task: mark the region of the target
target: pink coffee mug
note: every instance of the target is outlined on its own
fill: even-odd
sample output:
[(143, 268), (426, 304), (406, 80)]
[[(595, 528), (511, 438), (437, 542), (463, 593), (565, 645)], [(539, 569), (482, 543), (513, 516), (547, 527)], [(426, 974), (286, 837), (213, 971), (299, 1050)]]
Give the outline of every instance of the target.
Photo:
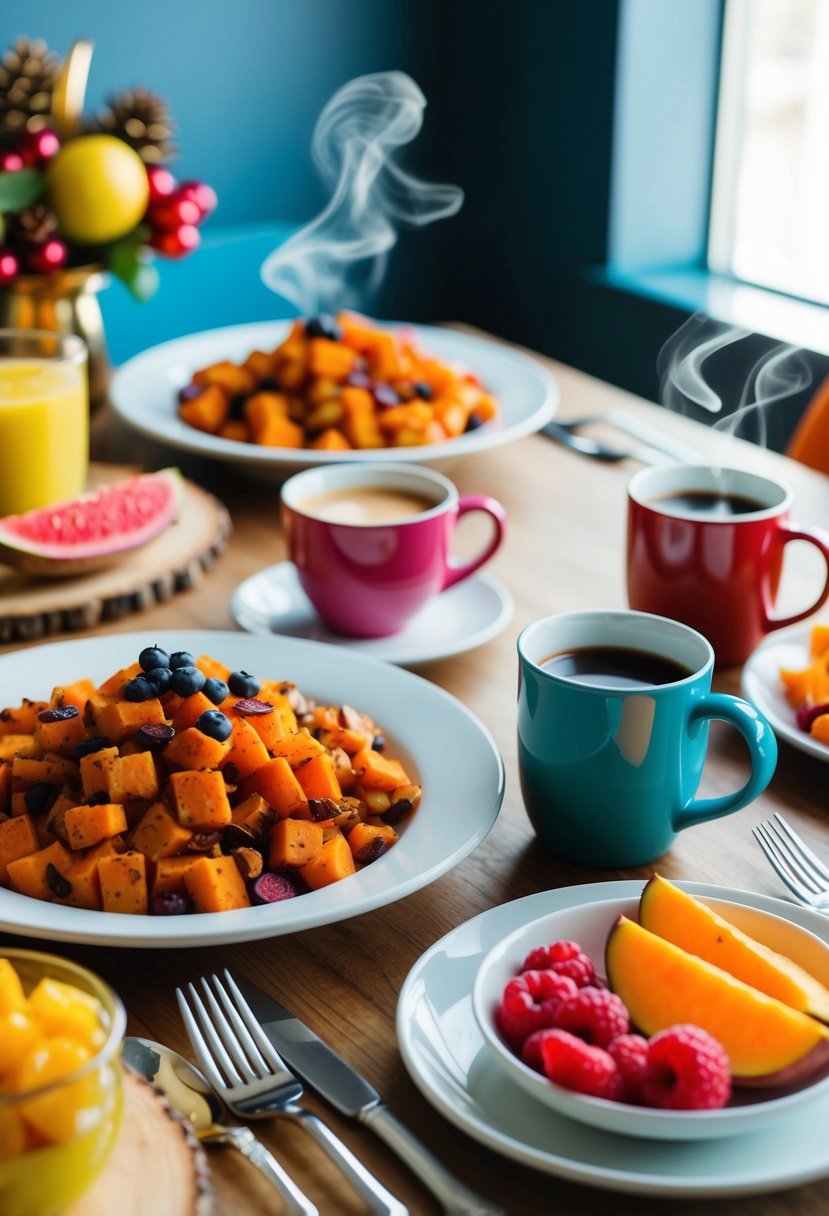
[[(283, 484), (281, 502), (290, 555), (302, 586), (321, 618), (335, 631), (354, 637), (382, 637), (398, 633), (428, 600), (474, 573), (497, 551), (505, 534), (505, 511), (491, 496), (459, 496), (453, 482), (431, 470), (402, 463), (325, 465), (299, 473)], [(495, 528), (491, 540), (478, 555), (466, 563), (451, 559), (451, 545), (456, 522), (470, 511), (483, 511), (491, 517)], [(412, 500), (395, 516), (395, 501), (386, 499), (386, 494)], [(338, 511), (346, 517), (339, 523)]]

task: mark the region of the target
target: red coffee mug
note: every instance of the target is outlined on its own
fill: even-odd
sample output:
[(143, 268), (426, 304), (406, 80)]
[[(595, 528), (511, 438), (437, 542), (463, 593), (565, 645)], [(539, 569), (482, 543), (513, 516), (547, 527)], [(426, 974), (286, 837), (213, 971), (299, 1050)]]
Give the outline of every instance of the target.
[[(829, 534), (790, 522), (791, 494), (784, 485), (744, 470), (703, 466), (669, 465), (643, 470), (632, 477), (628, 487), (627, 584), (629, 607), (675, 619), (697, 629), (712, 642), (718, 665), (742, 664), (769, 632), (797, 622), (814, 613), (829, 598)], [(828, 567), (819, 596), (805, 609), (787, 617), (773, 615), (786, 543), (795, 540), (808, 541), (819, 549)]]

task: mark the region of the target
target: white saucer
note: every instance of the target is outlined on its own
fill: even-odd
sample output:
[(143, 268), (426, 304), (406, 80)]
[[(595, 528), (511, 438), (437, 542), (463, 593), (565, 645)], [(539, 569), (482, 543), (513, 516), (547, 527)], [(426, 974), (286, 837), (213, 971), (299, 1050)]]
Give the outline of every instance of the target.
[(237, 624), (248, 632), (270, 636), (277, 634), (320, 641), (403, 666), (410, 666), (450, 657), (479, 646), (500, 633), (511, 620), (514, 610), (512, 596), (501, 582), (487, 573), (478, 572), (431, 600), (402, 632), (390, 637), (371, 639), (349, 638), (330, 631), (320, 620), (301, 587), (293, 563), (285, 561), (258, 572), (240, 584), (232, 595), (230, 611)]
[(781, 668), (796, 670), (807, 667), (810, 662), (809, 642), (814, 620), (808, 620), (769, 635), (750, 656), (743, 669), (741, 682), (743, 696), (754, 704), (770, 722), (776, 735), (798, 749), (824, 761), (829, 761), (829, 747), (798, 727), (795, 710), (788, 704), (779, 674)]
[[(639, 897), (643, 880), (624, 880), (545, 891), (488, 910), (450, 932), (422, 955), (410, 972), (399, 995), (396, 1023), (398, 1042), (405, 1065), (419, 1090), (447, 1119), (485, 1146), (525, 1165), (568, 1180), (615, 1192), (695, 1198), (760, 1193), (792, 1187), (829, 1176), (829, 1140), (826, 1135), (829, 1097), (820, 1098), (761, 1129), (715, 1140), (678, 1142), (634, 1139), (584, 1125), (548, 1108), (520, 1089), (490, 1055), (473, 1015), (472, 992), (478, 969), (487, 952), (515, 929), (556, 910), (604, 900)], [(680, 883), (693, 893), (758, 908), (797, 923), (825, 941), (829, 940), (829, 920), (815, 912), (760, 895), (696, 883)]]

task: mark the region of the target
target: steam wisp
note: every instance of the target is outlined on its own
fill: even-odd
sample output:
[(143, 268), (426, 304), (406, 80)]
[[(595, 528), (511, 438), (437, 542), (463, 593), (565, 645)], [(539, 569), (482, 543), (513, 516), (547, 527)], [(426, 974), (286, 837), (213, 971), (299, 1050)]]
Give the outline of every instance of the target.
[(457, 213), (463, 202), (463, 191), (456, 186), (428, 183), (404, 171), (394, 160), (398, 150), (412, 141), (421, 130), (426, 99), (414, 81), (404, 72), (392, 71), (363, 76), (350, 81), (331, 97), (316, 122), (312, 145), (313, 160), (332, 194), (325, 210), (266, 258), (260, 274), (267, 287), (294, 304), (303, 316), (360, 305), (362, 292), (375, 290), (383, 279), (390, 250), (396, 245), (398, 225), (422, 226)]

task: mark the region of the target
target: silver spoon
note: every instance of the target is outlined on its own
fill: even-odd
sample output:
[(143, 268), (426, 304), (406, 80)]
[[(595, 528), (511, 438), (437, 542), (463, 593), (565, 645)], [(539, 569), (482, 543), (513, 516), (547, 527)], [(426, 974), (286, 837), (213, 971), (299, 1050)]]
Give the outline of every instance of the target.
[(246, 1126), (225, 1126), (220, 1120), (227, 1114), (224, 1105), (214, 1094), (203, 1074), (182, 1055), (156, 1042), (136, 1036), (128, 1036), (123, 1040), (122, 1059), (161, 1091), (175, 1111), (190, 1122), (199, 1140), (204, 1144), (234, 1147), (256, 1166), (278, 1191), (283, 1201), (285, 1216), (319, 1216), (318, 1210), (297, 1186), (277, 1160)]

